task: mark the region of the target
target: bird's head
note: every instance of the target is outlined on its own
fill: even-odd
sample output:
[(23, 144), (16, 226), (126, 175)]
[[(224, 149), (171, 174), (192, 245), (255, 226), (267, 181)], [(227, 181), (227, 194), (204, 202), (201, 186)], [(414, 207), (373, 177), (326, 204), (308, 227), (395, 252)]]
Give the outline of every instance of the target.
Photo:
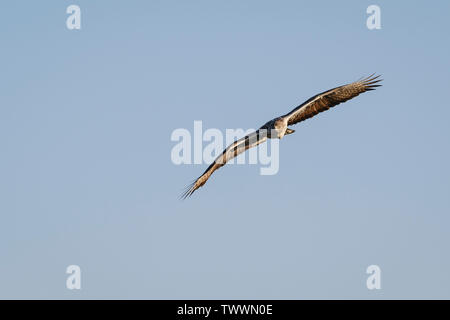
[(277, 133), (277, 136), (280, 140), (285, 135), (287, 127), (287, 120), (282, 118), (279, 118), (275, 120), (274, 125), (274, 129), (275, 129)]

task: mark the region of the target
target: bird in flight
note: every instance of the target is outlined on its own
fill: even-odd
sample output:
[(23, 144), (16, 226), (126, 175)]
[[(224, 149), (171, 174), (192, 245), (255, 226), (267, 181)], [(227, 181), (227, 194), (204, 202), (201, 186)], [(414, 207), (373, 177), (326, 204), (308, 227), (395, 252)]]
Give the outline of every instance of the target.
[(213, 173), (215, 171), (224, 165), (230, 160), (248, 149), (256, 146), (264, 142), (268, 139), (280, 139), (284, 136), (294, 133), (296, 131), (287, 127), (312, 117), (337, 105), (353, 98), (364, 92), (372, 90), (382, 85), (375, 84), (383, 80), (373, 74), (372, 75), (352, 83), (340, 86), (315, 95), (285, 115), (272, 119), (262, 126), (256, 131), (234, 142), (225, 149), (205, 171), (202, 175), (186, 188), (185, 192), (181, 196), (182, 199), (189, 197), (199, 188), (203, 186)]

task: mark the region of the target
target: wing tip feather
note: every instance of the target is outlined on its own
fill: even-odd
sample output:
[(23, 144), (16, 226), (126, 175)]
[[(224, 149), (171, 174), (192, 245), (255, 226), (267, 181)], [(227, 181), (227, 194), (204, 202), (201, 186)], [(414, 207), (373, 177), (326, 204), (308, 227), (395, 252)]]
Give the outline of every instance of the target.
[(179, 197), (180, 202), (181, 201), (186, 199), (190, 197), (194, 192), (197, 189), (195, 185), (196, 183), (196, 181), (193, 181), (193, 182), (186, 186), (184, 191), (183, 191)]
[(383, 86), (380, 84), (376, 84), (382, 81), (384, 80), (379, 78), (382, 75), (376, 75), (376, 73), (374, 73), (369, 76), (366, 77), (359, 81), (358, 82), (364, 86), (364, 90), (366, 91), (375, 90), (376, 86), (377, 87)]

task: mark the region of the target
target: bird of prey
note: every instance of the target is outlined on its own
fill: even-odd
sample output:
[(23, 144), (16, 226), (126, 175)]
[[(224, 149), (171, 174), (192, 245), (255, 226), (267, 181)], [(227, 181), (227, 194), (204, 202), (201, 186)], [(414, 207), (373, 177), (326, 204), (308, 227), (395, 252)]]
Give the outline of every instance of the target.
[(225, 149), (206, 170), (202, 175), (186, 188), (185, 192), (180, 197), (184, 199), (192, 195), (194, 191), (203, 186), (213, 173), (215, 171), (224, 165), (230, 160), (248, 149), (256, 146), (264, 142), (268, 139), (280, 139), (284, 136), (294, 133), (296, 131), (287, 127), (312, 117), (337, 105), (353, 98), (364, 92), (372, 90), (382, 85), (376, 83), (380, 82), (379, 76), (371, 75), (352, 83), (340, 86), (315, 95), (288, 113), (273, 119), (267, 122), (256, 131), (234, 142)]

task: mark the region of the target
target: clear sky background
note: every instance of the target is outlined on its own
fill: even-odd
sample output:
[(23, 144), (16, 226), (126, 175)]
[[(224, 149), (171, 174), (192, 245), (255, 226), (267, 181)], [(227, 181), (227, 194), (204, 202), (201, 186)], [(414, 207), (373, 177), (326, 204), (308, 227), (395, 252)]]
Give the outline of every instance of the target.
[[(0, 6), (0, 298), (268, 298), (300, 299), (307, 298), (450, 298), (450, 214), (449, 87), (450, 82), (449, 1), (364, 1), (76, 1), (1, 1)], [(376, 72), (382, 74), (385, 85), (293, 127), (297, 131), (280, 142), (280, 169), (277, 175), (261, 176), (258, 165), (227, 166), (216, 172), (206, 185), (183, 203), (177, 198), (184, 186), (204, 171), (207, 165), (174, 165), (171, 161), (171, 132), (177, 128), (193, 129), (193, 120), (202, 120), (204, 128), (254, 128), (287, 111), (317, 93)], [(66, 290), (66, 266), (74, 264), (82, 267), (82, 290)], [(66, 9), (71, 3), (81, 6), (81, 31), (66, 29)], [(381, 30), (366, 29), (366, 8), (373, 3), (381, 7)], [(366, 289), (366, 268), (373, 263), (381, 267), (381, 290)]]

